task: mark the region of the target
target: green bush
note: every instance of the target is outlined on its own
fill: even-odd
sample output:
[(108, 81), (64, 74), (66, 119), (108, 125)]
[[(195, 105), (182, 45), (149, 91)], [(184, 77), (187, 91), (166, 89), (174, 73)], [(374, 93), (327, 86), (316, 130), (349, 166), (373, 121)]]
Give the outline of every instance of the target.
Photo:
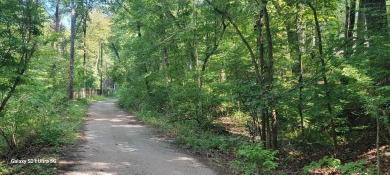
[(370, 174), (371, 170), (366, 168), (364, 168), (364, 166), (367, 162), (368, 161), (364, 159), (357, 162), (353, 162), (345, 163), (343, 166), (340, 160), (332, 157), (326, 156), (321, 159), (320, 160), (311, 162), (310, 165), (305, 166), (303, 169), (303, 174), (309, 174), (310, 171), (313, 170), (320, 168), (325, 168), (332, 171), (347, 175), (350, 175), (358, 173), (363, 174)]
[(357, 162), (352, 162), (346, 163), (343, 165), (338, 167), (337, 169), (341, 171), (340, 172), (341, 174), (350, 175), (358, 173), (365, 174), (372, 174), (370, 169), (369, 169), (364, 168), (364, 166), (367, 162), (368, 161), (364, 159)]
[(231, 162), (231, 165), (235, 172), (235, 173), (248, 175), (263, 174), (268, 172), (273, 169), (275, 169), (278, 165), (275, 161), (277, 160), (276, 153), (277, 155), (277, 151), (267, 150), (263, 148), (262, 144), (258, 143), (254, 144), (245, 144), (240, 148), (237, 151), (237, 155), (241, 157), (244, 161), (240, 161), (236, 160)]
[(341, 165), (341, 161), (338, 159), (333, 158), (333, 157), (326, 156), (321, 159), (320, 160), (311, 162), (310, 165), (304, 167), (303, 170), (303, 174), (307, 174), (312, 170), (322, 167), (324, 167), (330, 169), (335, 170)]

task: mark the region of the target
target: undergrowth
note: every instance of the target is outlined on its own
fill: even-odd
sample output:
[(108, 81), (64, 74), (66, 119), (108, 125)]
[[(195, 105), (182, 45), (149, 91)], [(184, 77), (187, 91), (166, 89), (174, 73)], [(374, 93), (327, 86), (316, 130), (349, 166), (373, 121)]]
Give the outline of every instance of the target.
[[(225, 132), (221, 132), (220, 126), (216, 124), (211, 125), (206, 128), (204, 126), (200, 126), (195, 120), (182, 120), (172, 121), (169, 116), (165, 116), (158, 112), (141, 108), (140, 110), (135, 112), (137, 118), (146, 124), (162, 130), (168, 136), (175, 140), (175, 142), (181, 145), (185, 148), (194, 150), (198, 154), (208, 157), (213, 157), (213, 161), (219, 166), (229, 168), (226, 171), (232, 172), (236, 174), (252, 174), (265, 173), (277, 167), (276, 159), (277, 151), (266, 150), (262, 148), (261, 143), (250, 143), (246, 138), (239, 136), (234, 136)], [(224, 160), (219, 160), (225, 157), (229, 157), (227, 162)], [(127, 108), (121, 102), (119, 102), (121, 106)], [(133, 109), (126, 108), (130, 111)]]
[[(18, 109), (13, 109), (27, 114), (25, 118), (19, 116), (14, 116), (14, 120), (5, 121), (1, 121), (0, 124), (4, 126), (13, 122), (24, 122), (24, 124), (18, 124), (18, 128), (13, 129), (9, 129), (5, 131), (7, 135), (14, 135), (18, 144), (14, 147), (10, 147), (6, 144), (4, 136), (0, 138), (0, 174), (40, 174), (44, 175), (51, 174), (57, 174), (57, 164), (60, 158), (60, 155), (66, 151), (66, 147), (77, 142), (79, 129), (83, 123), (88, 106), (88, 104), (94, 101), (107, 99), (107, 97), (96, 96), (96, 97), (85, 99), (78, 99), (61, 103), (52, 103), (40, 100), (36, 102), (39, 108), (35, 110), (26, 110), (25, 106)], [(15, 163), (15, 161), (26, 161), (20, 162)]]

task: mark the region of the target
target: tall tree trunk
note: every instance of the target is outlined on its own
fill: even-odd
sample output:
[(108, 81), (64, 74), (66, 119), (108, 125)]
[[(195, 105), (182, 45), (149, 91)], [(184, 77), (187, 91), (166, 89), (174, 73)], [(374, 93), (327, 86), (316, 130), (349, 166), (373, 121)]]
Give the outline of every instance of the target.
[(55, 32), (59, 32), (60, 30), (60, 22), (59, 9), (60, 1), (62, 0), (57, 0), (56, 4), (55, 13)]
[(346, 59), (352, 54), (353, 50), (352, 51), (353, 46), (352, 42), (353, 34), (355, 23), (356, 2), (356, 1), (357, 0), (351, 0), (351, 2), (349, 5), (347, 0), (346, 2), (345, 15), (345, 28), (344, 26), (345, 34), (344, 33), (345, 41), (344, 58), (346, 58)]
[(100, 86), (99, 93), (102, 97), (103, 93), (103, 43), (101, 43), (100, 46), (100, 64), (99, 68), (100, 72), (99, 70), (100, 74)]
[(338, 146), (334, 120), (332, 102), (331, 104), (330, 88), (328, 84), (328, 81), (326, 73), (326, 64), (325, 59), (323, 55), (322, 36), (318, 18), (317, 13), (317, 11), (311, 3), (308, 3), (308, 5), (311, 9), (312, 10), (315, 22), (318, 44), (317, 42), (318, 47), (320, 62), (321, 60), (322, 72), (322, 77), (324, 82), (325, 94), (327, 102), (327, 109), (329, 114), (331, 130), (331, 133), (333, 141), (334, 150), (334, 154), (337, 155), (338, 151)]
[[(252, 63), (254, 67), (256, 79), (256, 82), (260, 89), (263, 89), (263, 84), (264, 86), (262, 79), (266, 79), (264, 77), (265, 71), (265, 60), (263, 55), (264, 51), (264, 46), (262, 40), (263, 37), (261, 31), (262, 33), (262, 23), (261, 19), (263, 14), (263, 12), (259, 12), (258, 23), (259, 30), (258, 39), (258, 45), (260, 45), (258, 49), (260, 49), (259, 54), (260, 52), (260, 63), (262, 67), (261, 68), (262, 73), (260, 73), (260, 71), (259, 66), (257, 62), (257, 58), (251, 46), (247, 40), (244, 36), (241, 31), (237, 25), (233, 20), (227, 11), (223, 11), (220, 9), (214, 4), (209, 0), (205, 0), (216, 12), (220, 14), (228, 20), (233, 26), (236, 32), (239, 36), (244, 45), (247, 49), (250, 55)], [(268, 123), (269, 119), (268, 113), (266, 108), (262, 113), (262, 137), (261, 135), (262, 140), (267, 140), (266, 135), (266, 131), (270, 131), (269, 122)], [(272, 140), (269, 137), (268, 140)]]
[[(348, 1), (346, 1), (345, 4), (345, 14), (344, 31), (344, 38), (345, 42), (348, 42), (348, 33), (349, 21), (350, 15), (349, 10), (350, 12), (350, 7)], [(348, 48), (347, 44), (345, 44), (344, 49), (344, 54), (343, 54), (345, 59), (347, 59), (348, 55)]]
[[(151, 97), (152, 94), (150, 85), (149, 78), (147, 77), (145, 77), (145, 84), (148, 96)], [(138, 59), (143, 62), (142, 64), (143, 70), (144, 68), (144, 73), (146, 74), (148, 73), (148, 69), (147, 65), (145, 61), (141, 60), (142, 59), (142, 55), (138, 55)], [(137, 22), (138, 37), (140, 40), (142, 36), (141, 29), (142, 24), (141, 22)]]
[(376, 151), (377, 163), (377, 175), (380, 175), (381, 173), (381, 167), (380, 150), (380, 128), (381, 122), (380, 124), (379, 116), (376, 116), (376, 126), (377, 124), (376, 129), (376, 149), (377, 153)]
[(197, 28), (197, 15), (196, 6), (197, 0), (193, 0), (193, 13), (194, 31), (194, 36), (193, 40), (194, 44), (194, 51), (196, 62), (196, 73), (197, 77), (198, 95), (197, 99), (198, 105), (196, 120), (199, 124), (201, 124), (201, 120), (203, 117), (203, 111), (202, 92), (202, 79), (199, 56), (198, 51), (198, 47)]
[(74, 49), (75, 32), (76, 16), (75, 5), (74, 0), (72, 0), (71, 3), (71, 29), (70, 44), (71, 42), (70, 49), (70, 61), (69, 78), (68, 97), (69, 100), (71, 100), (75, 97), (73, 97), (74, 85), (74, 66), (75, 48)]
[[(349, 20), (348, 33), (347, 38), (348, 36), (348, 42), (350, 42), (352, 40), (353, 36), (353, 32), (355, 28), (356, 12), (356, 0), (351, 0), (351, 6), (349, 10)], [(352, 54), (353, 50), (353, 44), (349, 43), (348, 45), (347, 43), (348, 48), (347, 51), (349, 51), (348, 54)]]
[[(267, 43), (268, 63), (268, 86), (267, 95), (271, 95), (270, 91), (271, 92), (273, 88), (274, 65), (273, 50), (273, 45), (271, 32), (270, 27), (270, 23), (269, 16), (266, 4), (265, 3), (263, 8), (264, 16), (264, 21), (266, 33)], [(273, 149), (277, 149), (277, 114), (276, 105), (276, 101), (275, 97), (272, 96), (269, 104), (270, 108), (271, 118), (271, 131), (269, 131), (272, 136), (271, 139), (271, 148)]]
[(114, 43), (111, 43), (111, 47), (113, 50), (115, 54), (116, 58), (116, 59), (120, 60), (121, 59), (119, 53), (118, 49), (117, 48)]
[[(264, 15), (264, 12), (262, 8), (257, 16), (256, 27), (257, 25), (257, 40), (258, 54), (260, 65), (260, 85), (259, 83), (260, 88), (258, 89), (263, 89), (264, 83), (263, 83), (265, 75), (265, 66), (264, 51), (264, 47), (263, 28), (263, 21), (262, 19)], [(261, 141), (262, 141), (265, 148), (267, 147), (266, 140), (267, 142), (267, 118), (266, 113), (264, 108), (261, 113)]]
[(356, 51), (358, 54), (362, 54), (364, 46), (365, 39), (365, 35), (366, 23), (366, 18), (364, 4), (365, 6), (365, 0), (359, 0), (359, 8), (358, 12), (357, 27), (357, 35), (358, 43), (357, 41)]
[[(169, 66), (169, 56), (168, 51), (167, 44), (164, 44), (162, 47), (161, 54), (163, 59), (162, 62), (163, 72), (165, 75), (165, 79), (168, 86), (172, 80), (169, 76), (168, 70)], [(161, 21), (164, 21), (165, 19), (163, 14), (164, 14), (163, 8), (162, 6), (158, 6), (159, 13), (160, 13), (159, 17)], [(166, 32), (163, 28), (159, 34), (165, 38), (166, 36)], [(162, 38), (160, 42), (162, 42), (163, 44), (164, 40)]]
[(86, 38), (87, 32), (87, 20), (88, 12), (87, 8), (88, 0), (86, 0), (85, 4), (85, 6), (83, 1), (84, 9), (83, 25), (82, 29), (83, 27), (83, 96), (85, 99), (86, 95), (86, 81), (87, 69), (86, 65), (87, 49), (87, 42)]
[(351, 5), (349, 11), (349, 19), (348, 34), (348, 38), (354, 37), (353, 36), (353, 32), (355, 24), (356, 14), (355, 16), (356, 10), (356, 0), (351, 0)]
[[(55, 24), (54, 29), (57, 34), (60, 30), (60, 21), (59, 10), (60, 0), (57, 0), (55, 3), (55, 11), (54, 15), (55, 15), (54, 24), (54, 26)], [(53, 49), (57, 44), (57, 42), (56, 41), (52, 41), (51, 46)]]
[[(302, 95), (303, 87), (303, 63), (301, 54), (299, 54), (300, 66), (300, 70), (298, 82), (299, 86), (299, 96), (298, 107), (298, 111), (300, 118), (301, 130), (302, 140), (304, 143), (306, 139), (305, 134), (304, 123), (303, 106), (303, 99)], [(305, 143), (303, 148), (305, 149)]]

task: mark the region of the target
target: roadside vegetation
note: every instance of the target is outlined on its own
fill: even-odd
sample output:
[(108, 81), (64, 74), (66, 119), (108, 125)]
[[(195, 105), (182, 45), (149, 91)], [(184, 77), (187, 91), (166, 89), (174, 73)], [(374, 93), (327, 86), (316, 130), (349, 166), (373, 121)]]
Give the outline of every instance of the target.
[(389, 171), (389, 101), (389, 32), (389, 7), (386, 0), (369, 0), (321, 1), (317, 0), (269, 1), (208, 0), (178, 1), (114, 1), (111, 5), (113, 14), (110, 41), (116, 59), (112, 71), (113, 79), (119, 83), (120, 104), (127, 109), (134, 112), (145, 121), (164, 129), (185, 147), (194, 149), (233, 174), (330, 174), (334, 173), (353, 174), (357, 171), (364, 174), (382, 174)]
[[(0, 145), (1, 153), (0, 172), (4, 174), (56, 174), (56, 164), (60, 159), (61, 154), (67, 151), (63, 149), (71, 144), (75, 144), (78, 138), (78, 133), (81, 125), (82, 125), (88, 104), (86, 99), (79, 99), (61, 104), (53, 105), (49, 104), (41, 99), (39, 102), (40, 107), (32, 105), (31, 101), (25, 100), (23, 104), (19, 104), (22, 109), (13, 109), (20, 114), (25, 116), (23, 117), (28, 117), (28, 120), (21, 117), (17, 117), (18, 121), (2, 121), (1, 125), (12, 126), (18, 125), (17, 129), (9, 127), (10, 131), (6, 132), (7, 139), (11, 139), (15, 141), (6, 141), (12, 143), (14, 147), (11, 147), (4, 142)], [(39, 159), (44, 160), (49, 160), (51, 163), (36, 163)], [(11, 163), (17, 160), (27, 160), (27, 162), (21, 163)], [(27, 107), (32, 107), (33, 110), (26, 111)], [(28, 113), (23, 113), (25, 111)]]
[(312, 174), (353, 174), (358, 172), (368, 174), (383, 174), (390, 171), (390, 119), (390, 69), (389, 0), (281, 0), (277, 1), (261, 0), (181, 0), (177, 1), (159, 0), (46, 0), (7, 0), (0, 3), (0, 173), (16, 174), (55, 173), (54, 164), (9, 164), (12, 159), (26, 159), (26, 155), (48, 158), (56, 157), (62, 146), (74, 143), (77, 138), (76, 134), (88, 103), (86, 98), (100, 94), (108, 94), (118, 88), (119, 105), (136, 114), (145, 122), (163, 129), (180, 144), (208, 158), (227, 173), (240, 174), (289, 174), (293, 173)]
[[(19, 174), (39, 174), (43, 175), (56, 174), (58, 173), (58, 161), (67, 154), (70, 147), (76, 146), (80, 138), (81, 131), (89, 104), (93, 102), (111, 98), (114, 96), (95, 96), (89, 98), (79, 99), (68, 101), (55, 107), (46, 105), (46, 109), (41, 109), (37, 112), (30, 111), (29, 116), (29, 122), (24, 125), (20, 125), (12, 134), (14, 138), (19, 141), (15, 144), (18, 146), (11, 150), (7, 145), (0, 145), (0, 161), (0, 174), (10, 174), (14, 175)], [(42, 110), (48, 111), (44, 116), (42, 112), (39, 112)], [(22, 160), (27, 162), (17, 162)]]

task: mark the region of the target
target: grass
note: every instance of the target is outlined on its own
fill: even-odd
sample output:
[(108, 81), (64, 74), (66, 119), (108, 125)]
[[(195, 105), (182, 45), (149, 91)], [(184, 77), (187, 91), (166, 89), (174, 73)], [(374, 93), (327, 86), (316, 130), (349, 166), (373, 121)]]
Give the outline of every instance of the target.
[[(104, 100), (111, 97), (99, 96), (94, 96), (96, 97), (85, 99), (76, 99), (62, 104), (61, 110), (58, 110), (58, 118), (54, 117), (50, 123), (43, 128), (36, 130), (40, 130), (43, 132), (36, 138), (34, 138), (35, 144), (27, 145), (29, 144), (23, 145), (22, 151), (15, 155), (11, 155), (12, 157), (4, 158), (4, 160), (0, 160), (0, 174), (11, 174), (15, 175), (22, 174), (47, 175), (56, 174), (58, 173), (57, 167), (57, 163), (60, 159), (60, 155), (66, 151), (66, 147), (76, 143), (78, 139), (78, 133), (83, 123), (89, 104), (95, 101)], [(24, 164), (11, 163), (11, 160), (17, 158), (20, 160), (30, 161), (30, 163), (27, 162)]]

